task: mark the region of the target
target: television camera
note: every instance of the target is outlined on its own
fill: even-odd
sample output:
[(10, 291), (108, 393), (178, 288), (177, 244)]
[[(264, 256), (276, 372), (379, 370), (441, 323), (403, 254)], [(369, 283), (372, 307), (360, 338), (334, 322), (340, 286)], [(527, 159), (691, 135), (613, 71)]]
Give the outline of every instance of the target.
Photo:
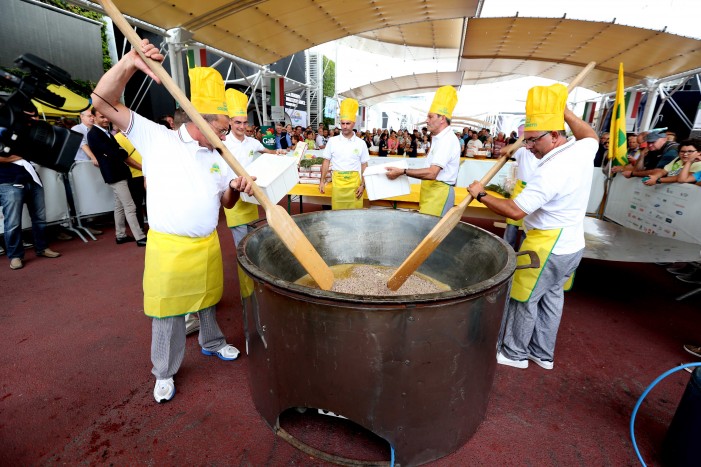
[[(29, 73), (23, 77), (16, 76), (4, 70), (0, 70), (0, 83), (15, 89), (8, 97), (0, 97), (0, 156), (17, 155), (25, 159), (61, 172), (66, 172), (70, 169), (82, 139), (82, 135), (65, 128), (52, 125), (45, 121), (36, 118), (37, 110), (31, 100), (61, 111), (66, 99), (46, 88), (50, 84), (67, 84), (72, 82), (70, 75), (65, 71), (40, 58), (30, 54), (24, 54), (14, 61), (15, 66)], [(86, 109), (72, 109), (72, 111), (81, 111)]]

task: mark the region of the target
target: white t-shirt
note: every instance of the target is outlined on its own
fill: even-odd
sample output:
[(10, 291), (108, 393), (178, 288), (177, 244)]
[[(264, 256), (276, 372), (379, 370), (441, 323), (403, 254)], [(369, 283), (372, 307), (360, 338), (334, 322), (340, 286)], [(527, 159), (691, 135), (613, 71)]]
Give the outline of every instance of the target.
[(369, 162), (369, 153), (366, 143), (355, 135), (348, 139), (342, 135), (338, 135), (329, 139), (321, 157), (331, 160), (331, 169), (335, 171), (356, 171), (361, 173), (361, 164)]
[(204, 237), (210, 235), (217, 226), (222, 195), (227, 188), (229, 181), (237, 177), (217, 152), (199, 146), (186, 129), (186, 125), (182, 125), (178, 131), (170, 130), (131, 111), (131, 120), (125, 134), (143, 157), (143, 172), (148, 182), (148, 191), (147, 204), (150, 227), (159, 232), (189, 237)]
[(513, 156), (518, 165), (516, 176), (518, 179), (528, 183), (533, 176), (533, 174), (540, 161), (533, 155), (533, 153), (524, 147), (520, 147), (514, 154)]
[(87, 154), (83, 149), (84, 145), (88, 144), (87, 139), (87, 133), (91, 130), (87, 126), (82, 123), (74, 125), (71, 130), (81, 134), (83, 137), (78, 150), (74, 159), (76, 161), (87, 161), (91, 160)]
[(317, 148), (321, 148), (321, 147), (326, 145), (326, 139), (320, 134), (316, 136), (315, 141)]
[(524, 218), (524, 230), (537, 229), (545, 230), (562, 228), (562, 232), (552, 252), (558, 255), (571, 254), (585, 248), (583, 222), (585, 215), (591, 186), (593, 161), (598, 147), (597, 139), (585, 138), (578, 141), (571, 139), (565, 144), (554, 149), (537, 162), (535, 170), (523, 191), (514, 199), (514, 203), (527, 214)]
[(262, 143), (256, 139), (251, 137), (245, 136), (243, 141), (238, 140), (231, 132), (224, 141), (224, 144), (244, 168), (248, 166), (254, 159), (254, 155), (256, 152), (261, 153), (266, 149)]
[(469, 149), (473, 149), (478, 150), (483, 148), (484, 144), (478, 139), (471, 139), (467, 142), (467, 146)]
[(431, 149), (427, 158), (429, 168), (432, 164), (441, 167), (441, 168), (435, 180), (444, 182), (450, 185), (456, 185), (460, 162), (460, 142), (458, 138), (449, 126), (437, 135), (432, 136)]

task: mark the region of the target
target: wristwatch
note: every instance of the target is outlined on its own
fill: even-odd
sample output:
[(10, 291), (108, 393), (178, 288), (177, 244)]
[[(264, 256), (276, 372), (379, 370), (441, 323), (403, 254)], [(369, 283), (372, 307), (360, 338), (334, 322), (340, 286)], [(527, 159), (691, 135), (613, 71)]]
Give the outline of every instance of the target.
[(477, 194), (476, 199), (479, 202), (481, 202), (482, 197), (487, 196), (487, 193), (484, 191), (482, 191)]

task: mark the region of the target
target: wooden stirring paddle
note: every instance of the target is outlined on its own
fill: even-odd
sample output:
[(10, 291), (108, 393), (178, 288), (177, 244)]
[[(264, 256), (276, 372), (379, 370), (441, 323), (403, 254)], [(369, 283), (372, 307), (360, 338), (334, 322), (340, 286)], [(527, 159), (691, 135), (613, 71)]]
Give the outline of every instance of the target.
[[(391, 290), (396, 291), (406, 281), (409, 276), (415, 272), (455, 227), (459, 223), (466, 208), (473, 199), (469, 192), (466, 198), (459, 204), (448, 211), (392, 275), (387, 282), (387, 287)], [(509, 147), (507, 152), (501, 157), (480, 181), (481, 185), (486, 186), (507, 161), (511, 153), (520, 147), (523, 139), (521, 136), (518, 141)], [(596, 64), (595, 62), (590, 62), (574, 79), (568, 86), (569, 92), (580, 84), (583, 79)]]
[(323, 290), (330, 290), (333, 284), (334, 278), (333, 273), (310, 242), (282, 206), (273, 203), (265, 194), (233, 156), (196, 109), (159, 62), (147, 58), (141, 51), (141, 39), (131, 27), (111, 0), (99, 0), (105, 11), (145, 62), (187, 114), (191, 120), (206, 137), (209, 142), (218, 150), (226, 162), (238, 176), (246, 177), (251, 183), (253, 187), (253, 194), (265, 210), (268, 223), (284, 244), (310, 275)]

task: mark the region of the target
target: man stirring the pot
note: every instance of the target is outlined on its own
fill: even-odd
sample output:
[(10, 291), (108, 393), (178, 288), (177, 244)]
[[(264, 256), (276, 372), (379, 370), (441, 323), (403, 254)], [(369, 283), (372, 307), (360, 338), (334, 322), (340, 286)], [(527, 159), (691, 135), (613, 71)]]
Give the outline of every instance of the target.
[[(143, 156), (143, 170), (149, 185), (148, 209), (150, 227), (146, 252), (144, 279), (144, 313), (152, 319), (151, 359), (156, 382), (153, 395), (157, 402), (169, 401), (175, 394), (174, 376), (183, 360), (185, 348), (185, 314), (198, 312), (201, 324), (199, 341), (203, 354), (226, 360), (236, 360), (240, 351), (227, 343), (217, 323), (215, 309), (223, 293), (223, 270), (220, 246), (216, 231), (220, 206), (232, 207), (239, 197), (239, 191), (251, 192), (251, 186), (245, 178), (236, 177), (202, 132), (191, 122), (185, 123), (176, 131), (170, 130), (131, 111), (118, 101), (128, 81), (138, 69), (159, 81), (133, 49), (103, 76), (92, 95), (95, 108), (122, 129)], [(190, 70), (191, 102), (222, 140), (230, 130), (222, 76), (213, 68), (195, 68)], [(144, 40), (141, 45), (142, 52), (152, 60), (163, 61), (163, 57), (155, 46)]]
[(392, 167), (387, 168), (387, 176), (391, 181), (402, 175), (406, 175), (422, 180), (419, 203), (419, 212), (441, 217), (455, 205), (455, 195), (454, 188), (458, 175), (461, 149), (459, 140), (450, 127), (453, 111), (457, 103), (457, 91), (451, 86), (443, 86), (437, 90), (427, 116), (426, 125), (433, 136), (430, 149), (427, 168), (403, 169)]
[[(585, 246), (583, 224), (590, 190), (592, 174), (591, 168), (598, 146), (598, 140), (595, 131), (566, 107), (567, 89), (563, 84), (530, 88), (527, 99), (524, 144), (538, 161), (530, 180), (518, 197), (512, 200), (497, 198), (486, 193), (481, 183), (474, 181), (468, 188), (471, 195), (495, 213), (514, 219), (523, 219), (526, 238), (520, 250), (535, 250), (540, 260), (540, 269), (522, 269), (515, 271), (510, 298), (507, 303), (498, 345), (497, 360), (498, 364), (527, 369), (529, 359), (548, 371), (553, 368), (555, 344), (564, 304), (564, 292), (571, 284), (574, 272), (580, 261)], [(564, 132), (566, 122), (575, 137), (568, 140)]]

